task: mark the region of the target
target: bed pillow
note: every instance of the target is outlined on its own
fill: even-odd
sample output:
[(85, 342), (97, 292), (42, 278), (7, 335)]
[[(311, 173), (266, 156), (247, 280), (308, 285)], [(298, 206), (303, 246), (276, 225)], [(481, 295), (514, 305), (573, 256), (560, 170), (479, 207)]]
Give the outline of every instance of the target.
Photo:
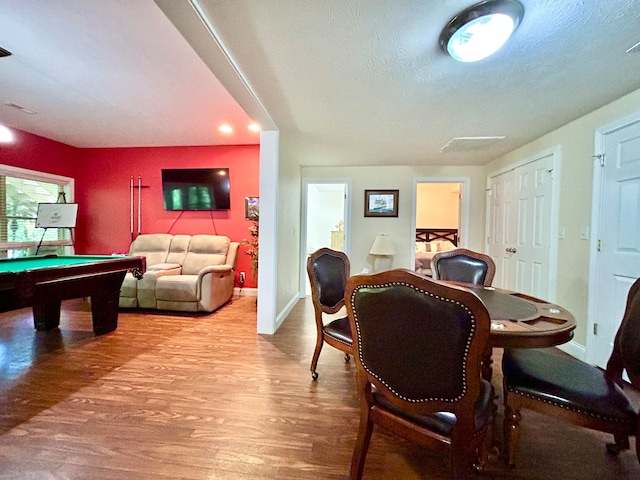
[(424, 242), (416, 242), (415, 247), (416, 254), (417, 253), (425, 253), (431, 250), (429, 250), (430, 245)]
[(435, 240), (430, 242), (431, 246), (431, 251), (434, 252), (441, 252), (454, 250), (456, 247), (451, 241), (447, 240)]

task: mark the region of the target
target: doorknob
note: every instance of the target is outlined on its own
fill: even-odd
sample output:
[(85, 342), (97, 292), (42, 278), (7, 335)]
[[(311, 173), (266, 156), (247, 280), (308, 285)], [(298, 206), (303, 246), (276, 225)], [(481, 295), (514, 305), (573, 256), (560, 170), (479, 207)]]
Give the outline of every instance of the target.
[(516, 248), (506, 248), (506, 252), (509, 253), (516, 253)]

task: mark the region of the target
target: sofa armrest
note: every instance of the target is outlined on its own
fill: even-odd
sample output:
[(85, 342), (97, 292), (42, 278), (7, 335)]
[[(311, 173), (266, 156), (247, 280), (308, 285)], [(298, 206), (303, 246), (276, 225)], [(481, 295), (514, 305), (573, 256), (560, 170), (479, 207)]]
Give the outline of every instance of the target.
[(208, 266), (202, 269), (198, 274), (199, 278), (209, 273), (222, 273), (231, 272), (233, 269), (231, 265), (224, 264), (226, 265), (216, 265)]
[(235, 281), (234, 270), (231, 265), (217, 265), (203, 268), (199, 273), (197, 282), (198, 293), (199, 311), (206, 311), (210, 312), (218, 308), (232, 298), (234, 281)]

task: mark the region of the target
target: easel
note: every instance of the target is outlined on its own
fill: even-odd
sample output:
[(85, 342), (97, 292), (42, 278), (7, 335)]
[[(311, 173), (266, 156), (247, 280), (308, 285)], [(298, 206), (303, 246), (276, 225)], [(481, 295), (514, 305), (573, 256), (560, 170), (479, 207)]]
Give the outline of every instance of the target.
[[(64, 191), (59, 192), (55, 203), (62, 203), (67, 204), (66, 195)], [(44, 237), (49, 227), (44, 227), (44, 230), (36, 250), (35, 255), (38, 255), (39, 249), (41, 248)], [(71, 227), (62, 227), (64, 228), (68, 228), (70, 232), (71, 241), (71, 245), (75, 250), (73, 230)]]

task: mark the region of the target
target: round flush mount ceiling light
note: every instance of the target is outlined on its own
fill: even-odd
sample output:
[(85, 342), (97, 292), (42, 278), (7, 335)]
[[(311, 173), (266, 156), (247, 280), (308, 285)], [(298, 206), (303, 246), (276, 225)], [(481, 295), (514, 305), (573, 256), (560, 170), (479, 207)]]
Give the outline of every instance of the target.
[(524, 14), (524, 7), (515, 0), (485, 0), (467, 8), (450, 20), (443, 30), (440, 36), (440, 44), (444, 51), (448, 53), (455, 59), (462, 62), (473, 62), (481, 60), (498, 51), (506, 42), (519, 25)]

